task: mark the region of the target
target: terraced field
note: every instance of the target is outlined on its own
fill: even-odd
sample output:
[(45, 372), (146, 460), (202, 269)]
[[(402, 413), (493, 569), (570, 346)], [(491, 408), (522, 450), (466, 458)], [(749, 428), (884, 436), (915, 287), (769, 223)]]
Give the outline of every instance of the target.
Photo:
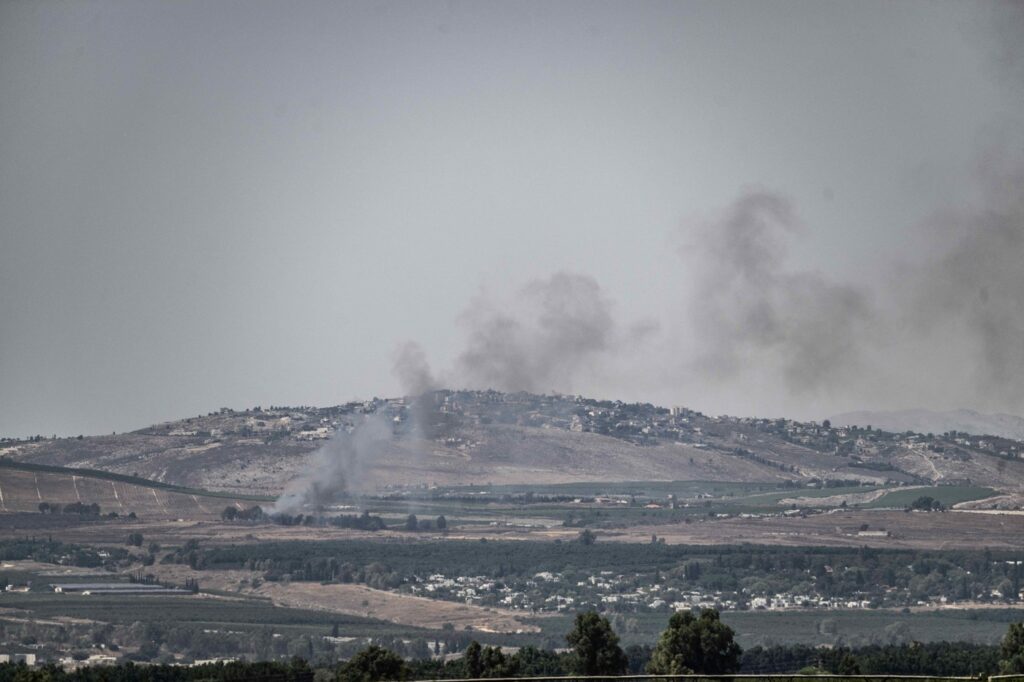
[(87, 505), (98, 504), (102, 513), (115, 512), (122, 516), (133, 512), (148, 519), (176, 519), (180, 518), (200, 520), (217, 518), (226, 506), (234, 505), (240, 508), (254, 504), (253, 499), (178, 488), (145, 482), (140, 479), (136, 483), (127, 477), (108, 476), (100, 472), (76, 473), (70, 470), (43, 470), (39, 467), (17, 467), (6, 465), (0, 467), (0, 512), (39, 512), (39, 504), (64, 505), (77, 502)]

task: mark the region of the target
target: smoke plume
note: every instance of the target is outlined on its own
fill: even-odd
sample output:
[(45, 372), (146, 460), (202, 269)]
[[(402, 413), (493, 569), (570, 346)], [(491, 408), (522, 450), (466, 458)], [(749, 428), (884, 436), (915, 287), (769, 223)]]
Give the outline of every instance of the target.
[(688, 232), (693, 244), (684, 258), (696, 284), (687, 303), (695, 361), (683, 375), (703, 383), (749, 391), (753, 377), (779, 377), (772, 389), (782, 398), (829, 397), (833, 405), (964, 407), (1018, 411), (1024, 408), (1024, 230), (1023, 172), (1018, 160), (1024, 156), (1003, 144), (998, 155), (987, 154), (979, 174), (980, 198), (977, 206), (941, 210), (921, 226), (924, 247), (916, 258), (888, 264), (889, 277), (853, 283), (840, 282), (824, 273), (787, 267), (787, 245), (805, 231), (791, 202), (779, 194), (762, 191), (745, 192), (719, 216)]
[(394, 354), (392, 369), (403, 390), (403, 395), (410, 396), (419, 396), (438, 387), (438, 382), (432, 374), (426, 355), (419, 344), (410, 341), (401, 345)]
[(945, 362), (933, 369), (948, 373), (966, 384), (976, 403), (980, 400), (989, 408), (1020, 410), (1024, 405), (1024, 236), (1024, 201), (1020, 198), (1024, 184), (1024, 167), (996, 169), (989, 165), (987, 175), (983, 207), (979, 211), (947, 213), (931, 227), (936, 232), (950, 234), (952, 243), (944, 253), (920, 269), (907, 306), (906, 316), (915, 339), (922, 343), (943, 344), (958, 351), (957, 355), (944, 358)]
[(340, 428), (331, 439), (314, 453), (303, 472), (287, 484), (284, 491), (275, 503), (271, 513), (293, 513), (306, 508), (316, 508), (322, 505), (329, 505), (360, 494), (363, 490), (363, 474), (369, 463), (381, 455), (388, 446), (392, 437), (392, 427), (390, 421), (381, 414), (366, 415), (351, 431)]
[(789, 200), (778, 194), (762, 191), (744, 192), (719, 218), (698, 227), (696, 246), (684, 252), (684, 258), (698, 278), (688, 309), (696, 331), (696, 372), (712, 378), (732, 378), (752, 364), (778, 366), (786, 385), (794, 391), (813, 391), (848, 377), (860, 367), (864, 343), (876, 318), (867, 293), (852, 286), (835, 283), (820, 273), (787, 270), (786, 239), (804, 231)]
[(486, 387), (509, 391), (570, 390), (582, 369), (613, 348), (616, 324), (611, 312), (611, 305), (595, 279), (585, 275), (559, 272), (546, 279), (531, 282), (520, 291), (516, 301), (497, 304), (484, 298), (474, 300), (461, 319), (469, 333), (465, 349), (459, 356), (455, 374), (463, 385), (474, 387)]

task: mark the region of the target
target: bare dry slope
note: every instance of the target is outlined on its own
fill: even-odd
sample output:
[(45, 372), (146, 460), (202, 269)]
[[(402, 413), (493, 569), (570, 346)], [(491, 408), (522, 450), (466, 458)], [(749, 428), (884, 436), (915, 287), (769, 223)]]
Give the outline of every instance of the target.
[(354, 584), (295, 582), (288, 583), (263, 581), (260, 573), (240, 570), (216, 570), (194, 571), (185, 566), (161, 565), (152, 568), (162, 578), (181, 583), (188, 577), (194, 578), (206, 588), (248, 596), (268, 597), (275, 605), (367, 617), (401, 624), (440, 630), (445, 623), (451, 623), (460, 631), (468, 627), (487, 632), (538, 632), (540, 627), (520, 621), (520, 615), (508, 610), (470, 605), (391, 592)]
[(183, 518), (194, 519), (217, 519), (225, 507), (232, 504), (238, 507), (251, 506), (254, 502), (225, 497), (170, 491), (153, 487), (66, 473), (36, 472), (0, 467), (0, 512), (38, 512), (40, 503), (62, 506), (78, 502), (87, 505), (98, 504), (102, 513), (114, 512), (124, 515), (134, 512), (139, 516), (150, 520)]
[[(406, 399), (383, 399), (341, 406), (228, 410), (156, 425), (127, 434), (0, 443), (0, 457), (28, 462), (104, 470), (189, 487), (240, 494), (276, 496), (286, 483), (309, 466), (310, 457), (328, 436), (350, 430), (370, 412), (391, 420), (397, 435), (386, 450), (359, 464), (366, 493), (391, 486), (559, 483), (580, 481), (695, 480), (753, 482), (832, 480), (909, 484), (970, 483), (1018, 493), (1024, 489), (1024, 443), (963, 442), (778, 420), (714, 417), (638, 404), (590, 400), (579, 397), (438, 391), (428, 429), (418, 430), (407, 426), (412, 420)], [(426, 430), (430, 438), (413, 438)]]
[[(642, 447), (609, 436), (544, 428), (496, 425), (469, 429), (464, 434), (475, 446), (461, 449), (423, 440), (395, 441), (377, 460), (365, 462), (364, 479), (369, 490), (398, 485), (459, 485), (641, 480), (703, 480), (775, 482), (799, 477), (782, 469), (712, 449), (674, 443)], [(139, 476), (177, 485), (246, 494), (278, 494), (287, 481), (305, 469), (317, 443), (268, 444), (257, 439), (223, 439), (218, 443), (204, 444), (191, 436), (135, 434), (23, 444), (6, 449), (6, 456), (28, 462), (96, 469)]]

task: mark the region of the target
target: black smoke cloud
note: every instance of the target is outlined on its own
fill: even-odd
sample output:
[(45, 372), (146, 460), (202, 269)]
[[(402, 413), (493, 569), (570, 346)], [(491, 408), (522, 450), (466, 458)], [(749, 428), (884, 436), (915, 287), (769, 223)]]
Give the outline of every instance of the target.
[(560, 272), (546, 279), (531, 282), (520, 291), (514, 302), (497, 303), (485, 298), (477, 298), (461, 318), (467, 332), (467, 342), (457, 361), (456, 376), (465, 386), (497, 388), (508, 391), (524, 391), (571, 390), (581, 372), (613, 350), (618, 329), (610, 303), (595, 278), (584, 275)]
[(802, 224), (796, 204), (783, 193), (764, 189), (746, 189), (712, 218), (683, 226), (681, 258), (656, 267), (681, 268), (688, 282), (661, 321), (627, 325), (617, 317), (609, 296), (592, 276), (563, 272), (527, 284), (513, 301), (474, 298), (460, 320), (467, 335), (452, 369), (434, 376), (421, 350), (412, 344), (396, 355), (395, 370), (406, 390), (415, 395), (427, 387), (487, 387), (510, 391), (570, 391), (580, 386), (618, 397), (638, 396), (638, 386), (653, 399), (689, 401), (701, 409), (704, 397), (716, 394), (717, 407), (733, 411), (732, 405), (780, 415), (790, 408), (807, 415), (862, 408), (966, 408), (1024, 413), (1024, 134), (1024, 2), (1016, 0), (992, 4), (979, 13), (979, 45), (989, 53), (993, 70), (1007, 97), (1006, 115), (982, 133), (977, 168), (965, 170), (963, 183), (976, 189), (973, 203), (962, 206), (937, 206), (932, 217), (915, 226), (920, 245), (916, 252), (889, 256), (881, 252), (864, 272), (888, 271), (888, 275), (846, 281), (789, 259), (792, 244), (815, 227)]
[(681, 256), (661, 266), (683, 269), (690, 284), (669, 307), (677, 318), (629, 325), (621, 321), (609, 296), (592, 276), (562, 272), (526, 284), (512, 300), (473, 299), (459, 320), (466, 336), (452, 368), (435, 377), (418, 345), (405, 345), (396, 355), (395, 370), (408, 396), (443, 386), (538, 392), (596, 390), (611, 396), (687, 402), (700, 409), (705, 395), (726, 410), (781, 414), (794, 409), (805, 415), (870, 406), (887, 409), (905, 407), (956, 408), (1020, 412), (1024, 409), (1024, 212), (1022, 150), (1004, 144), (985, 157), (977, 177), (980, 198), (975, 206), (941, 210), (919, 227), (923, 246), (914, 257), (889, 264), (890, 276), (850, 282), (792, 263), (789, 254), (794, 242), (814, 227), (802, 225), (795, 203), (782, 194), (762, 189), (747, 190), (712, 218), (684, 226)]
[(396, 351), (393, 358), (392, 370), (399, 382), (405, 395), (410, 396), (419, 396), (429, 391), (439, 387), (438, 382), (433, 375), (426, 355), (421, 346), (415, 342), (409, 341), (400, 346)]
[(1015, 149), (1003, 139), (998, 151), (985, 154), (976, 178), (980, 194), (976, 206), (942, 209), (917, 228), (923, 245), (916, 257), (888, 264), (889, 276), (872, 281), (841, 282), (825, 273), (789, 267), (787, 257), (790, 245), (805, 232), (791, 201), (779, 194), (761, 190), (744, 192), (717, 218), (686, 230), (689, 244), (683, 256), (693, 280), (692, 297), (681, 306), (688, 312), (695, 360), (682, 376), (736, 391), (749, 390), (753, 375), (778, 378), (772, 389), (791, 404), (822, 397), (831, 404), (897, 407), (959, 407), (1020, 412), (1024, 407), (1024, 217), (1022, 149)]
[(480, 295), (471, 300), (456, 322), (464, 333), (464, 339), (451, 367), (435, 374), (420, 346), (414, 342), (403, 343), (394, 353), (392, 369), (406, 396), (417, 396), (428, 390), (442, 388), (488, 388), (511, 392), (571, 391), (583, 384), (588, 388), (600, 385), (599, 379), (615, 373), (614, 366), (629, 352), (644, 348), (660, 333), (660, 325), (655, 320), (645, 319), (624, 323), (616, 317), (613, 303), (594, 277), (582, 274), (560, 271), (548, 277), (529, 281), (509, 299)]
[[(934, 233), (944, 235), (952, 242), (942, 254), (919, 269), (909, 298), (904, 299), (903, 317), (914, 341), (930, 345), (943, 344), (959, 350), (957, 356), (946, 356), (942, 365), (933, 368), (960, 377), (976, 402), (985, 402), (990, 409), (1001, 407), (1019, 412), (1024, 406), (1024, 203), (1021, 192), (1024, 187), (1024, 166), (1006, 167), (1005, 147), (998, 163), (989, 155), (985, 164), (983, 201), (979, 210), (948, 212), (928, 226)], [(1012, 156), (1024, 157), (1020, 150)]]
[(790, 201), (782, 195), (762, 190), (745, 192), (717, 219), (702, 224), (689, 235), (697, 237), (683, 252), (684, 260), (696, 276), (694, 295), (687, 305), (696, 333), (694, 372), (714, 380), (731, 380), (752, 365), (777, 366), (789, 389), (796, 391), (815, 391), (846, 379), (860, 369), (865, 341), (878, 320), (867, 293), (855, 287), (833, 282), (820, 273), (787, 270), (787, 241), (804, 230)]

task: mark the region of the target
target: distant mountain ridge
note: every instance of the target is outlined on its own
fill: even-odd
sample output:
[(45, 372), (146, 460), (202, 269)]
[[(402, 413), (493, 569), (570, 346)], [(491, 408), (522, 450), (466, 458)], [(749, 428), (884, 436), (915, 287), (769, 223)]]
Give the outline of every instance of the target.
[(893, 432), (913, 431), (921, 434), (932, 433), (939, 434), (951, 431), (964, 432), (975, 435), (991, 435), (1018, 440), (1024, 440), (1024, 418), (1007, 414), (987, 414), (965, 409), (942, 411), (935, 411), (922, 409), (909, 409), (893, 411), (856, 411), (843, 413), (830, 418), (832, 423), (838, 426), (867, 425)]

